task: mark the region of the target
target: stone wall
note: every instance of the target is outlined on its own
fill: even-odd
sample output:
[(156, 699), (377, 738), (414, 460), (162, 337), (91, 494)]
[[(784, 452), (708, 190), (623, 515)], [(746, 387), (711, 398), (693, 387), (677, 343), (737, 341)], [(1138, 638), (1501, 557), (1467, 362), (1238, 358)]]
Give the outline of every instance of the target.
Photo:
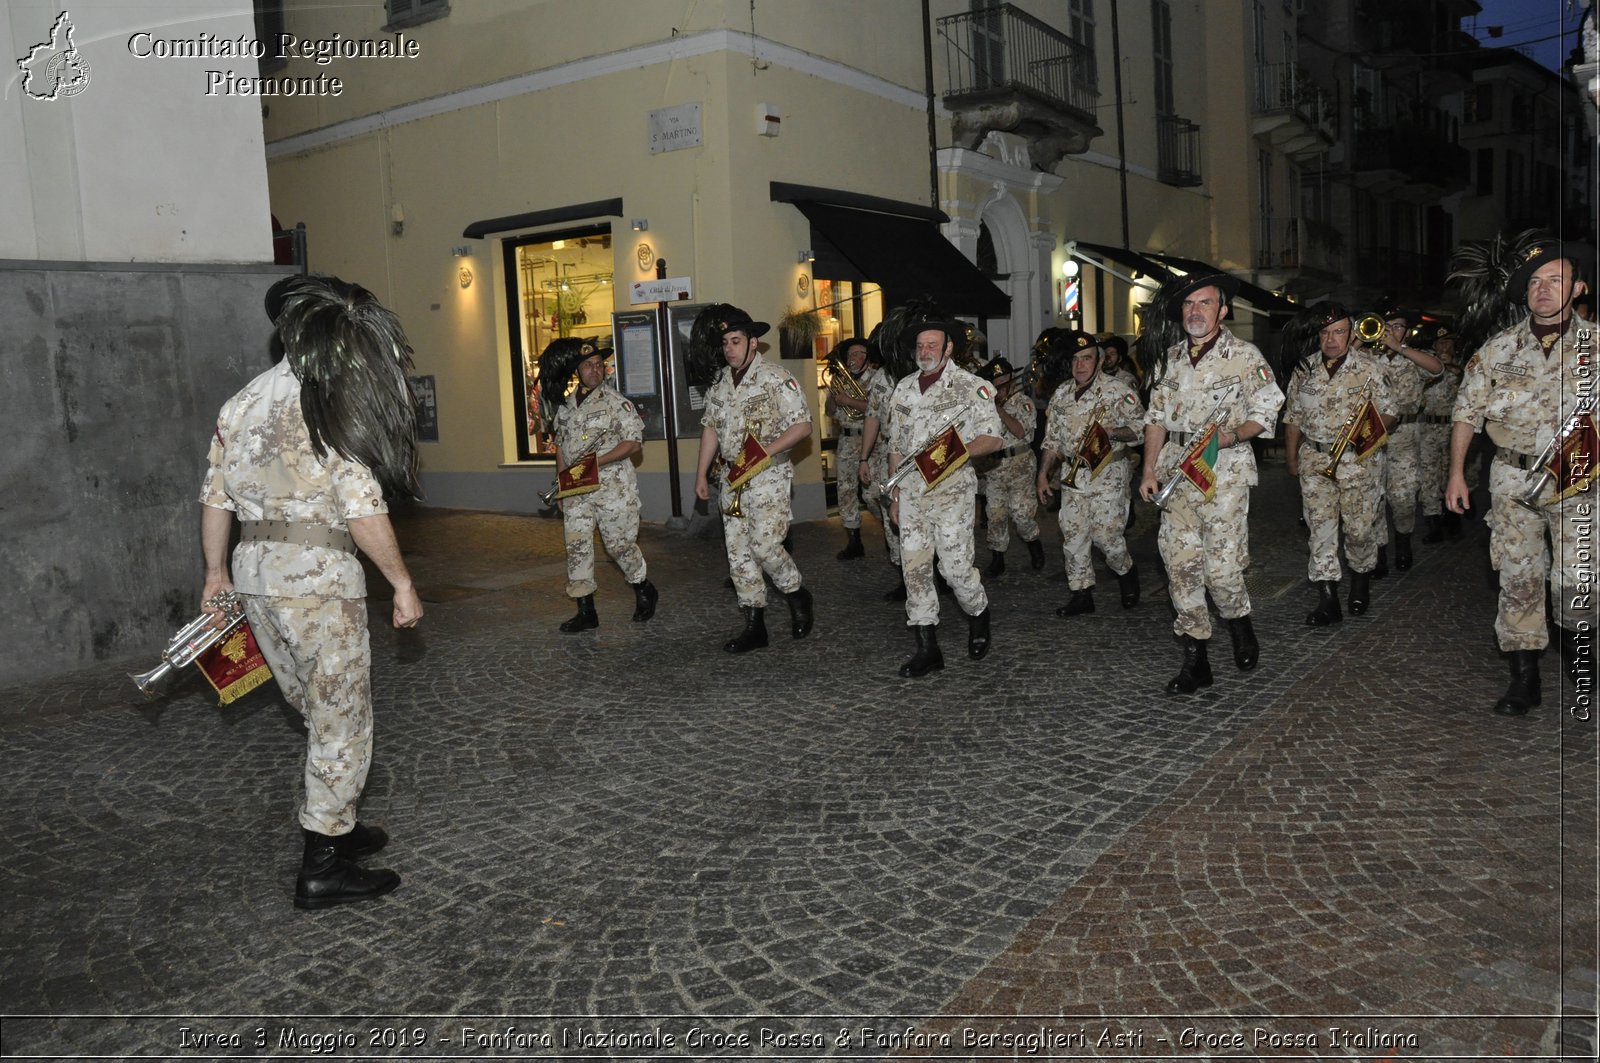
[(60, 263), (0, 260), (0, 357), (6, 386), (0, 390), (0, 422), (9, 427), (10, 444), (0, 451), (0, 568), (6, 584), (0, 611), (0, 686), (73, 670), (100, 661), (127, 659), (141, 669), (152, 667), (173, 631), (197, 614), (202, 578), (196, 501), (215, 415), (222, 401), (270, 364), (263, 292), (288, 269), (268, 266)]

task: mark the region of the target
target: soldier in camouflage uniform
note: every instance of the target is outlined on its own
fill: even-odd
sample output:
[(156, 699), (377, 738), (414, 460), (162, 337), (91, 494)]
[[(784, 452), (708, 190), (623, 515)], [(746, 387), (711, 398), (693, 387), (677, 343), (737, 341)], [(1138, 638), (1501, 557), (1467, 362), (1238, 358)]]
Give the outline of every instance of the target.
[[(931, 488), (917, 470), (904, 475), (892, 490), (891, 519), (899, 523), (908, 620), (917, 641), (917, 651), (898, 671), (902, 677), (919, 677), (944, 666), (936, 635), (939, 607), (934, 575), (936, 564), (969, 620), (968, 656), (976, 660), (986, 656), (991, 636), (988, 599), (973, 561), (974, 545), (973, 519), (977, 478), (970, 459)], [(905, 338), (914, 341), (918, 371), (898, 383), (891, 401), (893, 413), (889, 461), (894, 468), (923, 449), (953, 421), (971, 459), (999, 450), (1002, 430), (990, 386), (952, 363), (955, 350), (966, 342), (966, 329), (960, 322), (926, 321), (908, 326)]]
[[(889, 518), (889, 501), (880, 488), (891, 472), (888, 461), (890, 447), (888, 442), (893, 416), (891, 402), (896, 382), (882, 365), (875, 368), (866, 384), (869, 395), (863, 430), (862, 455), (858, 471), (859, 482), (863, 485), (868, 504), (883, 526), (888, 558), (898, 577), (901, 572), (900, 538), (898, 528)], [(902, 601), (906, 598), (903, 577), (885, 596), (886, 601)]]
[(572, 633), (599, 627), (594, 602), (594, 535), (597, 528), (604, 547), (635, 591), (636, 605), (632, 620), (643, 623), (653, 616), (659, 594), (647, 576), (647, 564), (637, 544), (640, 516), (636, 473), (631, 458), (642, 452), (643, 422), (631, 402), (607, 385), (606, 359), (610, 349), (597, 349), (588, 341), (565, 337), (554, 341), (540, 359), (555, 356), (557, 345), (579, 344), (578, 389), (558, 406), (554, 426), (558, 468), (563, 470), (592, 453), (598, 457), (600, 487), (595, 490), (561, 499), (567, 562), (567, 594), (577, 602), (577, 614), (560, 625), (561, 632)]
[(1239, 282), (1228, 274), (1194, 277), (1173, 293), (1169, 315), (1179, 322), (1188, 339), (1169, 348), (1154, 368), (1145, 427), (1145, 458), (1139, 493), (1148, 501), (1156, 498), (1160, 481), (1178, 475), (1178, 466), (1215, 418), (1220, 430), (1215, 491), (1209, 502), (1191, 483), (1178, 483), (1165, 505), (1157, 541), (1168, 574), (1170, 595), (1178, 616), (1173, 627), (1185, 651), (1180, 671), (1167, 685), (1167, 693), (1190, 693), (1213, 682), (1206, 649), (1212, 628), (1205, 595), (1209, 590), (1229, 628), (1237, 668), (1248, 671), (1256, 666), (1259, 652), (1244, 575), (1248, 562), (1248, 492), (1258, 479), (1251, 438), (1271, 436), (1284, 397), (1258, 348), (1235, 337), (1222, 323)]
[[(1442, 370), (1442, 364), (1432, 353), (1407, 346), (1404, 341), (1411, 326), (1411, 316), (1401, 311), (1392, 311), (1385, 315), (1385, 329), (1380, 339), (1377, 353), (1398, 418), (1386, 448), (1384, 496), (1393, 521), (1395, 536), (1395, 568), (1402, 571), (1409, 569), (1413, 561), (1411, 538), (1415, 527), (1417, 499), (1421, 480), (1419, 416), (1425, 383)], [(1379, 557), (1374, 574), (1377, 579), (1387, 574), (1386, 544), (1388, 539), (1388, 525), (1380, 513)]]
[[(394, 588), (393, 625), (414, 628), (424, 612), (388, 522), (385, 490), (415, 493), (414, 423), (405, 376), (411, 354), (398, 320), (365, 289), (333, 278), (296, 276), (274, 284), (266, 300), (286, 357), (225, 402), (217, 420), (201, 495), (201, 538), (205, 563), (204, 610), (217, 612), (213, 597), (229, 589), (239, 594), (259, 648), (287, 701), (305, 717), (308, 729), (303, 798), (298, 817), (306, 842), (295, 894), (296, 907), (317, 908), (382, 897), (401, 881), (393, 871), (361, 868), (355, 861), (381, 850), (388, 838), (381, 827), (357, 822), (356, 808), (371, 764), (372, 703), (365, 577), (355, 549), (365, 553)], [(339, 388), (341, 403), (302, 407), (302, 383), (326, 392)], [(235, 514), (242, 523), (230, 570), (227, 550)], [(366, 424), (402, 425), (391, 439)], [(362, 409), (369, 419), (347, 424), (349, 408)], [(332, 360), (353, 353), (350, 363), (330, 370)]]
[(1292, 373), (1284, 414), (1286, 463), (1290, 474), (1299, 478), (1309, 539), (1308, 578), (1316, 585), (1320, 603), (1306, 618), (1307, 625), (1326, 626), (1343, 621), (1337, 590), (1342, 575), (1338, 548), (1342, 526), (1345, 554), (1353, 573), (1348, 605), (1352, 615), (1363, 615), (1369, 606), (1371, 573), (1376, 564), (1378, 528), (1382, 510), (1385, 454), (1381, 448), (1359, 460), (1354, 444), (1344, 447), (1332, 479), (1324, 474), (1332, 461), (1332, 451), (1341, 436), (1354, 430), (1356, 414), (1370, 398), (1388, 428), (1394, 424), (1395, 410), (1377, 357), (1351, 347), (1353, 320), (1344, 305), (1324, 302), (1306, 312), (1319, 327), (1319, 356), (1304, 359)]
[(1029, 552), (1033, 570), (1042, 570), (1045, 560), (1037, 518), (1038, 500), (1035, 487), (1036, 461), (1031, 445), (1038, 415), (1033, 401), (1020, 387), (1014, 368), (1002, 356), (980, 368), (978, 375), (994, 387), (996, 409), (1003, 431), (1001, 449), (978, 463), (978, 470), (986, 501), (986, 542), (992, 557), (983, 575), (993, 580), (1005, 571), (1004, 555), (1008, 547), (1012, 522)]
[(761, 357), (756, 342), (771, 326), (728, 304), (714, 304), (701, 313), (715, 316), (726, 365), (707, 392), (702, 418), (703, 428), (697, 466), (696, 496), (709, 501), (709, 468), (719, 452), (731, 471), (738, 461), (747, 434), (754, 436), (771, 458), (770, 464), (740, 488), (723, 492), (725, 548), (744, 620), (743, 629), (723, 644), (728, 653), (742, 653), (769, 645), (764, 616), (766, 601), (765, 573), (788, 600), (793, 638), (803, 638), (813, 629), (812, 593), (803, 586), (799, 570), (783, 545), (793, 515), (791, 502), (793, 471), (788, 451), (811, 434), (812, 425), (805, 398), (791, 373)]
[(1431, 351), (1442, 362), (1442, 371), (1425, 384), (1418, 420), (1421, 506), (1426, 529), (1421, 542), (1435, 545), (1443, 540), (1447, 531), (1453, 538), (1459, 535), (1459, 517), (1443, 508), (1443, 500), (1448, 468), (1448, 456), (1453, 407), (1461, 379), (1461, 367), (1455, 356), (1455, 338), (1447, 325), (1437, 322), (1425, 322), (1415, 328), (1407, 345)]
[(1516, 501), (1528, 494), (1539, 476), (1536, 459), (1581, 402), (1596, 400), (1595, 329), (1572, 312), (1573, 300), (1588, 287), (1559, 243), (1537, 246), (1509, 279), (1507, 293), (1526, 300), (1530, 316), (1486, 342), (1467, 363), (1455, 405), (1446, 504), (1459, 515), (1471, 505), (1463, 470), (1474, 433), (1484, 430), (1498, 447), (1491, 467), (1490, 560), (1501, 577), (1495, 631), (1501, 649), (1509, 653), (1511, 683), (1493, 711), (1505, 715), (1523, 715), (1542, 700), (1538, 659), (1549, 640), (1545, 613), (1547, 579), (1568, 672), (1581, 691), (1593, 692), (1594, 634), (1593, 579), (1596, 488), (1593, 481), (1559, 501), (1548, 483), (1530, 510)]
[[(861, 476), (863, 430), (869, 399), (855, 397), (843, 383), (830, 388), (824, 410), (834, 423), (836, 434), (835, 464), (838, 504), (841, 522), (847, 534), (847, 544), (836, 556), (839, 561), (853, 560), (865, 556), (861, 538)], [(872, 375), (882, 371), (868, 368), (870, 345), (862, 338), (851, 338), (841, 342), (835, 353), (843, 367), (870, 397), (869, 387)]]
[[(1047, 502), (1054, 493), (1052, 471), (1057, 461), (1062, 462), (1061, 481), (1063, 494), (1059, 515), (1070, 597), (1055, 613), (1063, 618), (1094, 611), (1093, 587), (1096, 581), (1090, 546), (1100, 549), (1118, 580), (1123, 608), (1137, 606), (1140, 595), (1139, 577), (1124, 536), (1129, 503), (1130, 453), (1125, 445), (1141, 437), (1145, 410), (1131, 387), (1124, 380), (1104, 373), (1104, 352), (1087, 333), (1072, 329), (1063, 340), (1071, 352), (1073, 380), (1057, 388), (1047, 408), (1043, 455), (1035, 487), (1040, 502)], [(1101, 425), (1115, 444), (1106, 463), (1096, 475), (1079, 461), (1078, 454), (1092, 422)], [(1068, 472), (1073, 474), (1073, 485), (1064, 483)]]

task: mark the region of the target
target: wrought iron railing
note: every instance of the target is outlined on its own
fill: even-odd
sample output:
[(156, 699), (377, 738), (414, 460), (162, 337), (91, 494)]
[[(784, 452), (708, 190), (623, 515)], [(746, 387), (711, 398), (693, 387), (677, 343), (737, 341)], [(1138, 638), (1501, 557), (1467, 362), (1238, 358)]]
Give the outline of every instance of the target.
[(1165, 183), (1182, 187), (1193, 186), (1202, 183), (1200, 168), (1199, 125), (1185, 118), (1174, 115), (1156, 115), (1156, 122), (1158, 157), (1158, 179)]
[(1025, 91), (1057, 106), (1092, 114), (1098, 101), (1097, 74), (1093, 50), (1010, 4), (943, 17), (937, 20), (938, 34), (944, 39), (949, 98), (1001, 90)]
[(1254, 112), (1259, 115), (1293, 113), (1332, 140), (1337, 136), (1337, 96), (1310, 81), (1296, 62), (1283, 62), (1272, 64), (1261, 64), (1256, 69)]

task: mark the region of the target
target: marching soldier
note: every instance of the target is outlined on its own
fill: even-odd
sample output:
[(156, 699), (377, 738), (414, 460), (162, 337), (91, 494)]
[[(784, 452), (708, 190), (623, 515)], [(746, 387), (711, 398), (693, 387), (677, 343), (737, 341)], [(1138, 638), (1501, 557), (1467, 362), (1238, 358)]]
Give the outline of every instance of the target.
[(906, 473), (892, 489), (891, 519), (899, 524), (908, 622), (916, 637), (917, 653), (898, 670), (902, 677), (921, 677), (945, 664), (935, 635), (940, 609), (934, 578), (935, 562), (969, 621), (968, 655), (974, 660), (985, 657), (990, 644), (990, 616), (987, 596), (973, 562), (974, 544), (973, 521), (977, 476), (968, 459), (999, 450), (1002, 430), (989, 385), (951, 363), (955, 351), (967, 341), (961, 322), (925, 321), (907, 326), (904, 337), (913, 341), (918, 372), (900, 381), (893, 394), (889, 462), (898, 472), (904, 459), (914, 462), (915, 470)]
[(1033, 401), (1019, 387), (1014, 369), (1003, 356), (983, 366), (977, 375), (990, 381), (995, 391), (995, 407), (1003, 429), (1001, 449), (981, 463), (980, 475), (986, 500), (986, 540), (992, 559), (983, 574), (993, 580), (1005, 571), (1004, 555), (1008, 547), (1012, 522), (1029, 552), (1033, 570), (1042, 570), (1045, 560), (1037, 518), (1038, 498), (1034, 487), (1036, 462), (1031, 446), (1037, 415)]
[[(637, 544), (640, 516), (636, 474), (631, 458), (642, 451), (643, 421), (630, 401), (605, 384), (608, 349), (598, 349), (590, 340), (563, 338), (552, 341), (540, 358), (540, 368), (552, 367), (550, 386), (540, 386), (548, 401), (558, 404), (554, 420), (558, 472), (557, 497), (563, 516), (568, 579), (566, 593), (577, 602), (577, 613), (559, 626), (563, 633), (576, 633), (599, 626), (594, 603), (594, 534), (597, 528), (607, 554), (615, 561), (635, 593), (634, 622), (647, 622), (654, 614), (659, 594), (647, 576), (647, 564)], [(574, 370), (579, 384), (570, 397), (565, 392)]]
[(896, 602), (905, 600), (906, 591), (902, 573), (900, 537), (897, 527), (890, 518), (890, 502), (880, 488), (891, 472), (888, 459), (890, 448), (888, 440), (892, 419), (892, 397), (897, 382), (890, 374), (885, 365), (877, 365), (867, 381), (868, 401), (863, 430), (862, 455), (858, 472), (859, 482), (864, 485), (868, 504), (883, 526), (888, 559), (899, 578), (896, 585), (885, 596), (886, 601)]
[(1145, 409), (1130, 386), (1123, 379), (1105, 374), (1103, 351), (1087, 333), (1072, 330), (1056, 341), (1070, 350), (1072, 381), (1056, 389), (1047, 408), (1044, 447), (1036, 484), (1037, 497), (1044, 503), (1054, 494), (1052, 471), (1057, 461), (1062, 461), (1062, 502), (1059, 513), (1070, 598), (1055, 614), (1063, 618), (1094, 611), (1095, 575), (1090, 546), (1100, 549), (1112, 571), (1117, 575), (1123, 609), (1137, 606), (1140, 596), (1139, 577), (1125, 540), (1131, 460), (1126, 445), (1141, 437)]
[(1305, 619), (1309, 626), (1326, 626), (1343, 621), (1338, 595), (1341, 572), (1338, 549), (1342, 526), (1345, 553), (1352, 571), (1349, 606), (1351, 616), (1364, 614), (1369, 606), (1371, 573), (1376, 564), (1378, 529), (1382, 514), (1385, 456), (1380, 447), (1382, 435), (1396, 420), (1384, 373), (1375, 357), (1351, 346), (1353, 322), (1348, 311), (1339, 303), (1323, 303), (1305, 312), (1318, 329), (1319, 357), (1305, 358), (1292, 373), (1283, 419), (1287, 470), (1300, 481), (1305, 521), (1309, 530), (1309, 578), (1318, 589), (1318, 605)]
[(1177, 615), (1173, 628), (1184, 648), (1183, 663), (1166, 692), (1188, 694), (1213, 682), (1206, 650), (1212, 628), (1205, 595), (1209, 590), (1229, 628), (1236, 666), (1245, 672), (1257, 666), (1259, 651), (1244, 574), (1248, 561), (1248, 492), (1259, 480), (1250, 440), (1258, 436), (1270, 438), (1284, 397), (1259, 349), (1235, 336), (1222, 324), (1239, 281), (1226, 274), (1187, 278), (1165, 299), (1167, 320), (1178, 322), (1187, 338), (1163, 350), (1151, 371), (1152, 385), (1145, 425), (1145, 458), (1139, 493), (1148, 501), (1157, 499), (1160, 477), (1183, 477), (1187, 482), (1170, 484), (1157, 541), (1169, 578), (1169, 590)]
[(1539, 657), (1549, 640), (1545, 610), (1547, 578), (1568, 672), (1574, 682), (1593, 689), (1594, 635), (1591, 564), (1595, 510), (1596, 392), (1594, 330), (1573, 313), (1573, 302), (1588, 286), (1577, 276), (1577, 263), (1561, 244), (1547, 239), (1523, 250), (1505, 289), (1507, 297), (1524, 302), (1529, 312), (1519, 323), (1485, 342), (1468, 361), (1455, 405), (1446, 504), (1459, 515), (1471, 505), (1463, 470), (1473, 434), (1484, 430), (1498, 447), (1490, 469), (1492, 557), (1500, 574), (1500, 586), (1495, 629), (1500, 648), (1509, 654), (1511, 684), (1493, 708), (1498, 714), (1520, 716), (1542, 702)]
[(837, 435), (835, 462), (840, 518), (847, 535), (847, 544), (836, 556), (840, 562), (864, 557), (861, 535), (861, 474), (864, 424), (869, 403), (871, 377), (882, 371), (869, 367), (869, 343), (862, 338), (850, 338), (841, 342), (833, 356), (856, 383), (861, 393), (860, 398), (841, 382), (831, 386), (825, 404), (825, 411), (834, 422)]
[[(1379, 358), (1398, 417), (1386, 449), (1384, 493), (1395, 531), (1395, 569), (1403, 571), (1412, 566), (1411, 537), (1414, 531), (1421, 475), (1418, 419), (1426, 380), (1438, 375), (1443, 365), (1432, 353), (1407, 346), (1404, 341), (1410, 328), (1412, 318), (1403, 311), (1392, 310), (1385, 314), (1385, 328), (1379, 342)], [(1386, 543), (1388, 538), (1388, 525), (1381, 516), (1380, 543), (1374, 579), (1387, 575)]]
[(1408, 341), (1408, 346), (1431, 351), (1441, 361), (1442, 371), (1425, 384), (1418, 420), (1421, 507), (1426, 530), (1420, 541), (1429, 545), (1441, 542), (1447, 534), (1452, 538), (1459, 537), (1459, 516), (1445, 509), (1443, 501), (1448, 469), (1448, 455), (1454, 402), (1460, 385), (1462, 369), (1455, 355), (1456, 340), (1447, 324), (1429, 320), (1416, 327)]
[(727, 463), (723, 513), (726, 552), (744, 620), (743, 629), (724, 644), (725, 651), (737, 654), (767, 646), (765, 573), (788, 600), (793, 638), (804, 638), (813, 628), (813, 595), (802, 585), (801, 574), (783, 544), (792, 519), (791, 499), (793, 471), (788, 452), (810, 435), (812, 426), (805, 399), (791, 373), (761, 358), (755, 341), (770, 329), (769, 323), (753, 321), (745, 311), (727, 304), (713, 304), (700, 312), (691, 330), (691, 345), (720, 345), (725, 366), (707, 392), (697, 467), (696, 497), (709, 501), (709, 468), (719, 452)]
[(1139, 386), (1137, 369), (1129, 357), (1128, 343), (1119, 336), (1111, 333), (1105, 333), (1096, 338), (1103, 355), (1103, 360), (1100, 374), (1120, 380), (1137, 393)]

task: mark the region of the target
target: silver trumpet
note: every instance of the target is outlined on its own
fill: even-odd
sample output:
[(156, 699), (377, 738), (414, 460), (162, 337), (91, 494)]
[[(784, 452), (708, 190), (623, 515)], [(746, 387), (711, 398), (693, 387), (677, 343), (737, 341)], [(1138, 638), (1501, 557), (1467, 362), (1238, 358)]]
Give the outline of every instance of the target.
[(1515, 503), (1529, 510), (1539, 512), (1543, 506), (1539, 499), (1554, 478), (1548, 467), (1549, 463), (1554, 459), (1565, 437), (1574, 430), (1582, 417), (1593, 410), (1595, 402), (1592, 396), (1581, 397), (1572, 413), (1568, 416), (1541, 453), (1535, 460), (1535, 467), (1538, 471), (1538, 475), (1528, 489), (1521, 495), (1512, 497)]
[[(1164, 509), (1171, 496), (1179, 484), (1187, 479), (1180, 468), (1175, 471), (1171, 480), (1157, 492), (1151, 501), (1160, 509)], [(1232, 400), (1232, 389), (1223, 398), (1205, 421), (1200, 433), (1203, 434), (1214, 425), (1220, 425), (1220, 419), (1224, 411)]]
[(917, 468), (916, 457), (943, 434), (953, 428), (959, 430), (964, 424), (964, 417), (956, 417), (936, 431), (930, 434), (921, 446), (911, 452), (876, 490), (883, 498), (887, 498), (902, 479)]
[(149, 697), (159, 696), (178, 671), (194, 662), (198, 656), (233, 630), (244, 618), (243, 604), (231, 589), (208, 599), (205, 604), (223, 610), (220, 622), (217, 614), (203, 612), (176, 633), (162, 653), (162, 660), (156, 667), (142, 674), (129, 674), (143, 694)]

